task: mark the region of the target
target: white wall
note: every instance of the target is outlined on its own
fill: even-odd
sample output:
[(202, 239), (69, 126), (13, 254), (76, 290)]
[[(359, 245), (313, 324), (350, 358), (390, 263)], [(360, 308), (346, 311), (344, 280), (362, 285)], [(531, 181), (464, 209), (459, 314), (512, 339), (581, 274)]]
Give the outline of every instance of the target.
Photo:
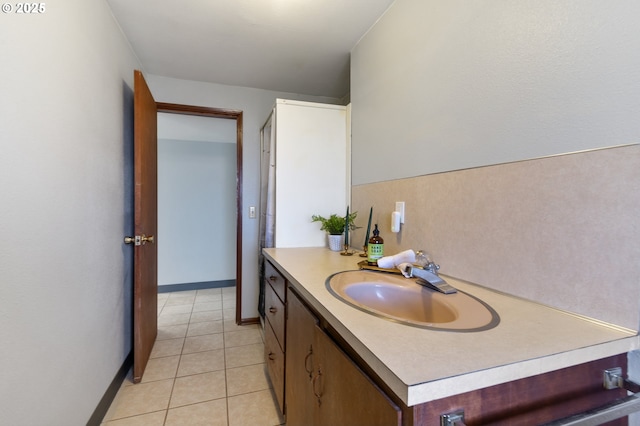
[(243, 195), (242, 199), (243, 213), (242, 270), (242, 318), (258, 318), (258, 230), (259, 226), (258, 219), (249, 219), (248, 210), (250, 206), (259, 207), (260, 187), (260, 129), (265, 122), (277, 98), (300, 100), (339, 104), (339, 100), (331, 98), (307, 96), (303, 95), (232, 86), (175, 79), (153, 75), (146, 75), (147, 81), (156, 101), (201, 106), (242, 110), (244, 126), (243, 131)]
[(114, 21), (105, 1), (68, 0), (46, 3), (46, 12), (39, 15), (2, 14), (0, 18), (0, 51), (3, 55), (0, 70), (0, 136), (2, 143), (0, 166), (0, 328), (2, 378), (0, 385), (0, 410), (3, 425), (83, 425), (87, 422), (131, 348), (131, 248), (123, 246), (122, 239), (132, 226), (132, 70), (140, 66)]
[(204, 120), (226, 121), (232, 124), (231, 142), (214, 142), (158, 139), (158, 285), (194, 283), (213, 281), (236, 280), (236, 167), (235, 120), (200, 118)]
[(640, 68), (640, 37), (636, 17), (640, 15), (640, 2), (632, 0), (597, 1), (543, 0), (539, 1), (397, 0), (353, 50), (351, 74), (353, 177), (353, 184), (370, 183), (594, 148), (632, 143), (640, 140), (640, 128), (636, 125), (640, 112), (640, 86), (637, 81)]

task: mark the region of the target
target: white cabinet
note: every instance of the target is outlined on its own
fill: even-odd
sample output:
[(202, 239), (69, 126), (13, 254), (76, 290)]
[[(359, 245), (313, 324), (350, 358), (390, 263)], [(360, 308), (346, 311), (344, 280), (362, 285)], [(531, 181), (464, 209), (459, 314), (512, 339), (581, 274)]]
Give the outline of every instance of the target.
[(269, 168), (274, 168), (271, 192), (274, 196), (272, 204), (274, 224), (272, 245), (262, 245), (269, 247), (318, 247), (326, 245), (326, 236), (318, 223), (311, 223), (311, 215), (318, 214), (326, 217), (333, 213), (345, 215), (350, 193), (350, 177), (349, 173), (350, 151), (347, 123), (347, 107), (335, 105), (277, 99), (274, 109), (262, 130), (261, 214), (268, 212), (266, 197)]

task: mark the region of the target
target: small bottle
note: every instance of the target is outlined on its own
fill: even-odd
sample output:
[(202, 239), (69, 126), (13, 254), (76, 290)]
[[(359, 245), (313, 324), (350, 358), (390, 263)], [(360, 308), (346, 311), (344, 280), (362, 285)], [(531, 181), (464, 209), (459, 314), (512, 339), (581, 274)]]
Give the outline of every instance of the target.
[(384, 253), (384, 240), (379, 235), (378, 225), (376, 223), (373, 232), (373, 236), (369, 240), (367, 248), (368, 258), (367, 256), (367, 261), (369, 265), (377, 265), (377, 260), (383, 257)]

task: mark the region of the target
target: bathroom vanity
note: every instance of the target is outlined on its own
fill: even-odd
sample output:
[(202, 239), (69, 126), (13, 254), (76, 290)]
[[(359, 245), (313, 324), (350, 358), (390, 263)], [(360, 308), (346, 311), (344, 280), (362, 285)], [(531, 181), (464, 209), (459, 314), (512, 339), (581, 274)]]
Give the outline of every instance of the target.
[[(606, 390), (602, 387), (603, 370), (620, 366), (626, 374), (626, 353), (638, 348), (638, 338), (635, 331), (561, 311), (446, 276), (447, 281), (459, 290), (482, 300), (498, 313), (501, 322), (491, 329), (474, 332), (446, 331), (416, 327), (387, 320), (356, 309), (333, 295), (326, 288), (326, 278), (338, 272), (358, 269), (359, 256), (341, 256), (324, 248), (264, 249), (268, 261), (265, 336), (265, 353), (270, 379), (288, 425), (331, 424), (438, 425), (442, 414), (464, 409), (466, 424), (540, 424), (592, 408), (626, 395), (622, 389)], [(613, 424), (626, 424), (626, 420), (621, 420)]]

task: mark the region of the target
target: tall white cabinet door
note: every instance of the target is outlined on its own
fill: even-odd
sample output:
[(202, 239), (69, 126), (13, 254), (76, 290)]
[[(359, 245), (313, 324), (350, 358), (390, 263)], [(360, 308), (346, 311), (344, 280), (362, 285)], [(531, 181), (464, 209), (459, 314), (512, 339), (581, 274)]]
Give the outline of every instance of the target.
[(320, 247), (326, 245), (326, 234), (320, 230), (320, 223), (311, 223), (311, 216), (315, 214), (327, 217), (331, 214), (345, 215), (348, 198), (350, 182), (348, 171), (347, 117), (346, 107), (342, 106), (283, 100), (278, 99), (276, 106), (276, 193), (275, 247)]

